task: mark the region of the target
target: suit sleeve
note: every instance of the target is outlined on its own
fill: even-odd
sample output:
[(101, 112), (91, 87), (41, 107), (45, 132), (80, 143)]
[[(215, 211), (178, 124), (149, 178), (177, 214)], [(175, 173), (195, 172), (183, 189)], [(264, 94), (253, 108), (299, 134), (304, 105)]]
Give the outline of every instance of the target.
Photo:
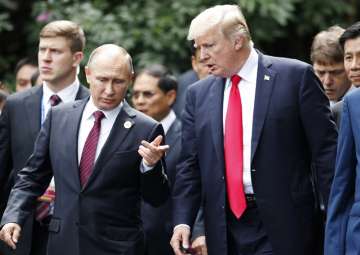
[(336, 167), (335, 174), (330, 195), (326, 228), (325, 239), (325, 254), (330, 255), (338, 255), (345, 254), (345, 241), (347, 225), (351, 206), (352, 206), (354, 199), (354, 191), (356, 176), (356, 152), (353, 131), (347, 98), (346, 97), (343, 105), (343, 109), (341, 122), (341, 126), (338, 145)]
[(8, 204), (3, 216), (1, 223), (3, 225), (10, 222), (14, 222), (22, 225), (27, 217), (33, 210), (37, 198), (44, 193), (52, 177), (52, 172), (49, 155), (49, 139), (50, 135), (52, 114), (50, 110), (46, 120), (42, 128), (41, 129), (36, 141), (33, 153), (28, 160), (25, 167), (19, 171), (17, 180), (10, 194)]
[(198, 212), (194, 225), (193, 224), (191, 239), (194, 240), (198, 237), (203, 236), (205, 235), (204, 218), (204, 214), (203, 210), (204, 210), (203, 206), (201, 206)]
[(316, 184), (320, 194), (316, 194), (322, 198), (326, 209), (335, 166), (335, 164), (337, 137), (337, 131), (329, 106), (329, 102), (324, 93), (320, 82), (316, 77), (310, 66), (305, 69), (305, 70), (301, 84), (299, 101), (301, 118), (308, 144), (310, 149), (312, 165), (313, 165), (318, 183)]
[(182, 145), (180, 158), (177, 167), (175, 182), (172, 195), (173, 211), (173, 222), (174, 226), (181, 224), (186, 224), (192, 227), (201, 203), (201, 187), (200, 168), (199, 170), (196, 142), (196, 129), (195, 119), (196, 111), (195, 92), (192, 87), (187, 92), (185, 108), (182, 118)]
[[(168, 198), (170, 192), (169, 185), (166, 174), (166, 165), (165, 161), (163, 157), (155, 166), (152, 170), (147, 171), (141, 174), (141, 184), (142, 194), (144, 201), (155, 207), (159, 206), (164, 203), (165, 203)], [(158, 135), (162, 135), (164, 138), (164, 132), (161, 124), (157, 124), (153, 129), (147, 141), (153, 141)]]
[(7, 187), (9, 187), (10, 175), (12, 168), (11, 141), (11, 131), (10, 122), (9, 103), (7, 102), (0, 116), (0, 193), (1, 191), (0, 200), (0, 218), (6, 204), (8, 195)]

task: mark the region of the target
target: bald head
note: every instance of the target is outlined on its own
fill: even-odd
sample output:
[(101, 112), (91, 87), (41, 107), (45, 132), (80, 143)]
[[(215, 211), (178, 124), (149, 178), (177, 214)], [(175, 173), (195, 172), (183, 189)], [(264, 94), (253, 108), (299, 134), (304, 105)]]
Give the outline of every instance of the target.
[(86, 77), (90, 87), (91, 97), (93, 102), (98, 109), (105, 110), (111, 110), (118, 106), (125, 97), (127, 89), (133, 78), (133, 71), (131, 58), (125, 49), (113, 44), (106, 44), (95, 49), (91, 54), (87, 65), (85, 68)]
[(131, 57), (125, 49), (117, 45), (113, 44), (105, 44), (96, 48), (91, 54), (88, 61), (87, 66), (91, 68), (92, 66), (96, 65), (96, 62), (100, 60), (104, 60), (118, 62), (124, 61), (128, 65), (130, 74), (133, 75), (134, 71)]

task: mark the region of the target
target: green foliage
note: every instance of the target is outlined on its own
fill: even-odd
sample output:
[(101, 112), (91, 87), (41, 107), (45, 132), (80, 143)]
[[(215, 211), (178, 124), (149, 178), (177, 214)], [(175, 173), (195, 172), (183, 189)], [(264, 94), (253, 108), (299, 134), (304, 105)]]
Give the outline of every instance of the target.
[[(137, 69), (152, 63), (161, 63), (178, 73), (190, 68), (190, 59), (188, 45), (186, 37), (191, 20), (202, 10), (217, 4), (240, 4), (249, 25), (253, 40), (258, 47), (267, 49), (267, 53), (286, 56), (286, 52), (301, 52), (293, 55), (302, 57), (307, 55), (309, 41), (316, 32), (336, 23), (345, 26), (356, 20), (355, 6), (358, 0), (335, 0), (329, 1), (313, 0), (239, 0), (230, 2), (225, 0), (184, 0), (180, 1), (158, 0), (124, 0), (120, 1), (112, 0), (49, 0), (47, 1), (34, 1), (32, 8), (32, 22), (26, 22), (26, 37), (24, 41), (29, 48), (36, 49), (38, 34), (42, 26), (52, 20), (61, 19), (70, 19), (80, 24), (84, 29), (87, 37), (86, 56), (96, 47), (104, 43), (116, 43), (127, 49), (134, 58), (134, 62)], [(8, 14), (0, 12), (0, 31), (6, 29), (12, 29)], [(8, 0), (0, 0), (9, 3), (13, 2)]]

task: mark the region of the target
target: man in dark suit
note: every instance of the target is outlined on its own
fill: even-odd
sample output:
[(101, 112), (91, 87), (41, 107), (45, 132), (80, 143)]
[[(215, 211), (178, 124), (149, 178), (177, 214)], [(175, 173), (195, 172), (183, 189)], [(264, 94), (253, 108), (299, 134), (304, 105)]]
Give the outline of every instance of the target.
[[(357, 89), (345, 96), (342, 104), (342, 108), (341, 126), (339, 136), (335, 173), (330, 195), (326, 228), (325, 243), (325, 255), (337, 255), (360, 254), (359, 218), (360, 208), (358, 203), (359, 189), (359, 164), (358, 159), (360, 140), (359, 134), (360, 128), (360, 110), (359, 105), (360, 95), (360, 91)], [(352, 83), (360, 85), (360, 21), (346, 29), (340, 40), (344, 48), (344, 62), (349, 74)]]
[[(0, 119), (0, 218), (6, 206), (9, 193), (14, 183), (17, 179), (19, 170), (23, 168), (27, 160), (32, 153), (35, 140), (45, 119), (46, 115), (52, 104), (64, 102), (64, 103), (87, 97), (89, 95), (88, 89), (80, 84), (76, 76), (78, 67), (83, 57), (83, 51), (85, 44), (85, 38), (84, 33), (80, 26), (70, 21), (55, 21), (48, 24), (41, 30), (40, 35), (38, 58), (40, 72), (44, 83), (40, 86), (34, 87), (23, 92), (13, 94), (8, 99)], [(42, 218), (38, 220), (34, 220), (34, 215), (30, 214), (26, 221), (22, 231), (22, 238), (19, 242), (16, 254), (27, 255), (32, 254), (41, 255), (46, 253), (47, 233), (47, 227), (50, 217), (44, 214)], [(5, 252), (5, 248), (1, 249), (2, 244), (0, 244), (0, 251)], [(47, 204), (47, 208), (50, 208), (50, 204)]]
[[(344, 66), (346, 74), (352, 85), (349, 90), (349, 94), (354, 89), (360, 87), (360, 80), (359, 76), (360, 68), (360, 62), (358, 58), (358, 55), (360, 51), (360, 22), (357, 22), (346, 29), (340, 37), (339, 42), (341, 46), (344, 53)], [(332, 106), (331, 109), (338, 127), (340, 127), (341, 120), (341, 116), (343, 109), (343, 102), (341, 101)]]
[(205, 78), (208, 74), (208, 67), (200, 59), (199, 51), (193, 46), (193, 42), (190, 43), (192, 70), (187, 71), (178, 77), (178, 87), (176, 100), (172, 108), (180, 119), (183, 110), (185, 106), (185, 99), (187, 90), (190, 85), (201, 79)]
[[(316, 204), (317, 194), (314, 194), (312, 179), (317, 179), (316, 186), (324, 198), (326, 204), (333, 174), (337, 135), (335, 126), (331, 118), (328, 101), (319, 81), (308, 64), (295, 60), (263, 55), (253, 48), (248, 27), (239, 7), (235, 5), (220, 5), (208, 9), (197, 16), (191, 23), (188, 38), (195, 40), (195, 46), (199, 48), (201, 57), (209, 67), (212, 75), (189, 88), (183, 117), (182, 148), (173, 195), (174, 204), (173, 213), (175, 226), (171, 244), (177, 254), (183, 254), (189, 243), (190, 227), (194, 221), (201, 197), (204, 204), (205, 230), (209, 255), (228, 254), (234, 255), (253, 254), (299, 255), (322, 254), (317, 249), (321, 231), (320, 209)], [(314, 171), (316, 178), (311, 178)]]
[(45, 190), (53, 174), (56, 182), (56, 193), (54, 214), (49, 224), (49, 239), (47, 252), (52, 255), (113, 254), (140, 255), (144, 252), (144, 240), (140, 216), (140, 198), (155, 206), (166, 201), (169, 190), (161, 159), (168, 145), (161, 145), (163, 130), (160, 124), (132, 108), (123, 100), (133, 75), (131, 56), (121, 47), (111, 44), (107, 44), (95, 49), (90, 57), (85, 71), (91, 94), (90, 98), (50, 109), (49, 113), (35, 144), (35, 149), (27, 164), (19, 173), (19, 178), (11, 192), (8, 204), (1, 222), (2, 227), (0, 238), (15, 249), (21, 227), (27, 215), (32, 211), (35, 199)]
[[(164, 129), (166, 141), (170, 148), (166, 155), (165, 159), (169, 181), (171, 188), (175, 181), (176, 167), (180, 155), (181, 145), (181, 123), (174, 111), (171, 108), (177, 96), (177, 83), (174, 77), (170, 75), (167, 69), (161, 65), (152, 65), (139, 73), (135, 79), (132, 92), (132, 101), (135, 108), (140, 111), (148, 115), (161, 123)], [(157, 209), (145, 202), (142, 203), (142, 217), (146, 240), (146, 255), (169, 255), (174, 254), (169, 243), (172, 234), (171, 205), (171, 199), (167, 203)], [(201, 218), (197, 222), (197, 228), (196, 233), (193, 233), (194, 245), (198, 250), (206, 249), (203, 222)]]
[(344, 59), (343, 50), (340, 45), (339, 40), (345, 29), (336, 25), (337, 26), (332, 26), (327, 29), (320, 32), (314, 37), (311, 48), (311, 53), (310, 55), (315, 73), (319, 78), (323, 85), (326, 94), (329, 99), (331, 105), (341, 100), (350, 87), (351, 83), (346, 74), (344, 67)]

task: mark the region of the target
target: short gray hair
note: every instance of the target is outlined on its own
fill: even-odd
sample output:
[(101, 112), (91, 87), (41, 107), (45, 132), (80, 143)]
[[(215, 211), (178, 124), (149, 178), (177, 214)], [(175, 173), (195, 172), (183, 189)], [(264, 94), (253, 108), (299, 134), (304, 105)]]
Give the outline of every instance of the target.
[(93, 50), (89, 57), (88, 61), (87, 66), (90, 66), (93, 60), (97, 54), (101, 51), (106, 50), (114, 52), (114, 51), (119, 53), (126, 58), (127, 61), (129, 66), (129, 70), (131, 74), (134, 74), (134, 70), (132, 58), (130, 55), (124, 48), (114, 44), (105, 44), (103, 45), (102, 45)]

